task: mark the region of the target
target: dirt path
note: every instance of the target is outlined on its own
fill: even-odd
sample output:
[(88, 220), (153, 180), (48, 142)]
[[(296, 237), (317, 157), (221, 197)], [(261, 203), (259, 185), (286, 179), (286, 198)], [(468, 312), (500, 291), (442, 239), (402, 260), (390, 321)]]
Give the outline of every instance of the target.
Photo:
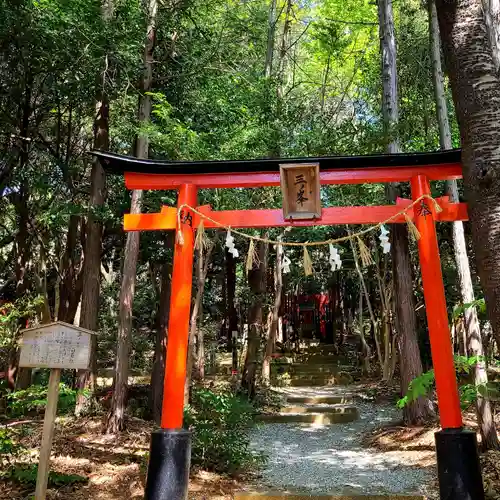
[[(263, 451), (269, 455), (269, 460), (256, 489), (280, 490), (295, 493), (353, 494), (422, 493), (426, 485), (433, 482), (435, 463), (434, 450), (381, 451), (363, 446), (363, 437), (376, 427), (398, 421), (401, 417), (393, 403), (376, 403), (358, 398), (354, 394), (360, 417), (356, 422), (324, 426), (290, 423), (266, 424), (259, 427), (252, 435), (252, 443), (255, 450)], [(292, 393), (307, 395), (353, 393), (357, 389), (350, 387), (334, 388), (292, 388)]]

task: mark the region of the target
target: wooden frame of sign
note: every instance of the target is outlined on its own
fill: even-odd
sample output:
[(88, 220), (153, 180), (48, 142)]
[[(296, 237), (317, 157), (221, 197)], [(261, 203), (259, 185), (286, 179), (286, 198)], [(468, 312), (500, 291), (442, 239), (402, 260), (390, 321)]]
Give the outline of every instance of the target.
[(319, 163), (292, 163), (288, 164), (280, 164), (280, 180), (283, 204), (283, 215), (285, 220), (301, 219), (302, 220), (321, 218), (320, 178), (319, 171)]
[(51, 452), (57, 408), (61, 369), (89, 369), (90, 363), (92, 336), (95, 332), (62, 322), (55, 322), (23, 330), (20, 346), (20, 367), (37, 367), (50, 369), (50, 375), (47, 393), (47, 403), (45, 412), (35, 494), (35, 500), (45, 500), (47, 487)]

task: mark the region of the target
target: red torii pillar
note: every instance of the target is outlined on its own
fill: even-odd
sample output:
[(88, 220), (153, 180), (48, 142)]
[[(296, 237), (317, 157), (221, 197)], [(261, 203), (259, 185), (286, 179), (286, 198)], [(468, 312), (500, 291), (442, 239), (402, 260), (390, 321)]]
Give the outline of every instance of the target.
[[(184, 211), (179, 230), (183, 233), (183, 244), (175, 243), (171, 289), (170, 310), (168, 329), (168, 345), (166, 357), (162, 411), (160, 429), (152, 433), (150, 449), (150, 456), (145, 494), (145, 500), (183, 500), (187, 498), (191, 455), (191, 433), (183, 428), (184, 392), (188, 347), (193, 267), (194, 241), (193, 215), (186, 207)], [(192, 184), (184, 184), (179, 187), (178, 202), (179, 210), (184, 204), (195, 208), (197, 201), (197, 187)], [(185, 217), (188, 213), (191, 217)]]
[[(435, 224), (435, 207), (424, 198), (418, 206), (414, 207), (414, 221), (421, 235), (418, 244), (426, 312), (435, 378), (441, 428), (435, 435), (440, 493), (441, 500), (484, 500), (484, 494), (475, 432), (464, 430), (451, 341), (439, 250)], [(422, 196), (431, 194), (429, 180), (424, 174), (411, 178), (412, 199), (416, 200)]]

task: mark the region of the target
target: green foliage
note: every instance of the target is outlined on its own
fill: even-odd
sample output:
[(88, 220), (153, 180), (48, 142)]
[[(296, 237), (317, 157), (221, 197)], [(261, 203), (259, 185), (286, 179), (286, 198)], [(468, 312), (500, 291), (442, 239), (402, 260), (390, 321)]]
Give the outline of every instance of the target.
[(192, 455), (192, 463), (202, 468), (231, 474), (237, 474), (244, 471), (249, 472), (262, 464), (264, 460), (264, 456), (253, 453), (250, 449), (249, 431), (254, 425), (255, 409), (245, 398), (226, 392), (216, 392), (206, 389), (193, 389), (190, 407), (186, 408), (185, 423), (193, 432)]
[[(499, 384), (491, 382), (475, 385), (463, 380), (463, 375), (468, 376), (478, 363), (485, 363), (484, 357), (475, 356), (469, 357), (456, 355), (454, 358), (455, 367), (459, 380), (459, 393), (462, 408), (467, 408), (476, 401), (478, 396), (486, 396), (491, 400), (496, 400), (499, 392)], [(403, 398), (398, 400), (397, 405), (399, 408), (403, 408), (408, 404), (420, 397), (428, 395), (435, 386), (435, 377), (434, 370), (432, 369), (415, 378), (410, 383), (407, 391)]]
[(479, 298), (470, 303), (466, 303), (455, 307), (453, 311), (453, 319), (456, 319), (463, 315), (468, 308), (475, 308), (479, 315), (486, 315), (486, 304), (484, 298)]
[(397, 406), (400, 408), (404, 408), (408, 404), (422, 396), (427, 395), (435, 383), (435, 379), (434, 370), (432, 369), (417, 377), (410, 382), (407, 392), (404, 397), (397, 401)]
[[(9, 479), (22, 484), (28, 485), (32, 485), (36, 484), (36, 481), (38, 469), (38, 464), (17, 464), (10, 467), (4, 472), (0, 474), (3, 479)], [(86, 477), (74, 474), (67, 474), (54, 471), (49, 471), (48, 482), (48, 487), (60, 487), (74, 484), (85, 483), (89, 480)]]
[[(14, 391), (6, 394), (7, 406), (7, 415), (12, 418), (30, 414), (43, 412), (47, 403), (47, 386), (41, 385), (34, 385), (25, 390)], [(58, 413), (63, 414), (72, 412), (76, 403), (77, 391), (71, 388), (62, 382), (59, 389)]]
[(14, 437), (12, 431), (8, 428), (2, 428), (0, 431), (0, 457), (5, 458), (6, 455), (16, 455), (24, 448), (18, 444), (14, 441)]
[(22, 323), (35, 315), (43, 300), (40, 296), (32, 298), (26, 295), (18, 300), (4, 304), (0, 306), (0, 347), (4, 347), (12, 345), (16, 340)]
[(262, 412), (270, 412), (279, 411), (285, 404), (284, 396), (268, 387), (257, 387), (256, 392), (254, 398), (252, 402), (257, 409)]

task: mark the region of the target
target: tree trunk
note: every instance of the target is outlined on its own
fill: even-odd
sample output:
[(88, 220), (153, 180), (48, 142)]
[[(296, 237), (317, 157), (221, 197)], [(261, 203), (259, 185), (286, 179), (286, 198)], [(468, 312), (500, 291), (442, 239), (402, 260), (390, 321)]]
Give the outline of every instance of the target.
[[(163, 396), (163, 389), (168, 331), (168, 326), (170, 310), (171, 285), (172, 263), (172, 259), (167, 259), (162, 266), (161, 282), (160, 301), (155, 339), (155, 350), (152, 370), (150, 404), (154, 421), (159, 425), (161, 421), (161, 417)], [(174, 232), (170, 231), (167, 235), (165, 243), (166, 248), (173, 249), (175, 238)]]
[[(29, 215), (27, 203), (28, 201), (28, 188), (27, 184), (23, 182), (17, 195), (15, 204), (18, 217), (18, 229), (14, 243), (16, 291), (16, 299), (22, 299), (24, 296), (28, 287), (28, 268), (30, 241), (30, 237), (28, 229)], [(28, 388), (31, 382), (31, 368), (18, 368), (18, 348), (14, 347), (10, 359), (8, 371), (9, 377), (9, 385), (15, 385), (15, 389), (24, 389)], [(20, 318), (19, 323), (20, 329), (25, 327), (26, 318)], [(27, 155), (21, 154), (21, 167), (27, 160)]]
[(238, 317), (235, 305), (236, 279), (236, 264), (235, 260), (226, 248), (225, 252), (226, 274), (226, 320), (228, 343), (228, 347), (232, 348), (232, 331), (238, 331)]
[[(423, 371), (416, 332), (416, 323), (413, 290), (413, 277), (411, 271), (411, 266), (407, 232), (404, 225), (400, 225), (402, 231), (395, 231), (392, 235), (392, 245), (399, 245), (404, 251), (393, 253), (393, 277), (395, 298), (400, 295), (395, 301), (396, 315), (395, 313), (397, 336), (401, 363), (401, 387), (403, 394), (407, 391), (410, 382), (415, 378), (421, 375)], [(403, 413), (404, 420), (407, 425), (419, 425), (434, 415), (431, 403), (427, 397), (421, 397), (405, 407)]]
[[(127, 235), (124, 257), (123, 272), (120, 292), (117, 343), (117, 347), (111, 408), (107, 420), (107, 433), (115, 433), (123, 430), (128, 382), (130, 343), (132, 324), (133, 301), (135, 292), (136, 272), (139, 251), (140, 231), (131, 231)], [(142, 94), (139, 98), (138, 121), (140, 126), (145, 124), (150, 120), (152, 103), (150, 93), (152, 86), (153, 74), (152, 70), (156, 33), (157, 0), (149, 0), (147, 6), (148, 26), (143, 58), (144, 68), (142, 83)], [(145, 135), (139, 133), (135, 145), (135, 157), (140, 158), (147, 158), (149, 150), (149, 138)], [(133, 190), (132, 195), (130, 213), (135, 214), (140, 213), (141, 209), (142, 190)]]
[(460, 2), (449, 2), (442, 0), (437, 0), (436, 4), (444, 55), (446, 59), (461, 136), (464, 180), (473, 235), (477, 264), (486, 301), (488, 314), (498, 346), (500, 346), (500, 256), (498, 250), (500, 243), (500, 137), (497, 124), (500, 123), (500, 83), (489, 42), (488, 33), (480, 0), (471, 0)]
[(487, 26), (489, 40), (492, 51), (492, 56), (498, 74), (500, 66), (500, 23), (499, 25), (500, 17), (500, 0), (482, 0), (485, 21)]
[(275, 298), (269, 330), (267, 338), (266, 347), (262, 365), (262, 380), (265, 385), (270, 385), (270, 369), (272, 357), (275, 347), (277, 333), (278, 329), (279, 313), (281, 305), (282, 293), (282, 272), (281, 268), (282, 252), (282, 247), (279, 243), (276, 248), (275, 279)]
[[(429, 14), (431, 45), (431, 52), (436, 103), (437, 118), (439, 126), (441, 150), (452, 149), (451, 137), (441, 64), (441, 56), (439, 36), (439, 29), (436, 8), (433, 0), (429, 0)], [(464, 304), (471, 303), (475, 300), (463, 224), (460, 220), (452, 223), (453, 224), (453, 244), (462, 300)], [(475, 386), (485, 386), (488, 382), (488, 378), (485, 364), (483, 360), (484, 353), (480, 327), (475, 306), (465, 309), (464, 315), (467, 340), (466, 345), (470, 355), (477, 356), (479, 360), (473, 373)], [(500, 449), (500, 444), (497, 435), (490, 403), (488, 398), (478, 395), (476, 403), (476, 409), (482, 440), (482, 446), (486, 449)], [(452, 202), (460, 202), (456, 180), (447, 181), (447, 190)]]
[(363, 372), (366, 376), (370, 374), (370, 364), (371, 350), (365, 338), (364, 332), (363, 309), (363, 296), (364, 294), (362, 285), (360, 286), (359, 299), (359, 334), (361, 346), (361, 355), (363, 362)]
[(267, 265), (268, 245), (264, 243), (259, 243), (259, 257), (260, 265), (256, 268), (249, 271), (248, 276), (248, 280), (252, 296), (252, 303), (249, 310), (248, 317), (248, 322), (249, 326), (247, 351), (242, 374), (242, 386), (246, 391), (249, 398), (252, 399), (255, 395), (255, 388), (259, 349), (262, 337), (263, 317), (263, 297), (266, 291), (266, 275)]
[(61, 260), (61, 273), (62, 277), (59, 286), (59, 305), (55, 319), (69, 323), (73, 323), (82, 292), (83, 278), (81, 271), (81, 260), (77, 255), (77, 248), (79, 228), (81, 221), (80, 215), (71, 215), (69, 221), (66, 239), (66, 247)]
[[(29, 192), (29, 186), (27, 181), (23, 180), (14, 202), (18, 218), (18, 229), (14, 242), (14, 255), (16, 260), (14, 268), (16, 283), (16, 299), (22, 299), (28, 287), (28, 271), (30, 247), (30, 236), (28, 228), (29, 220), (29, 210), (28, 206)], [(19, 355), (17, 346), (14, 346), (9, 357), (8, 381), (11, 388), (26, 389), (31, 383), (32, 368), (18, 368)], [(21, 118), (19, 130), (21, 137), (28, 138), (30, 134), (29, 128), (32, 111), (32, 77), (28, 76), (24, 94), (24, 98), (19, 110)], [(29, 141), (23, 139), (20, 143), (19, 162), (19, 170), (23, 171), (28, 163), (29, 155)], [(26, 318), (20, 318), (19, 327), (24, 329)]]
[(200, 339), (197, 335), (198, 331), (198, 320), (203, 317), (203, 297), (208, 269), (212, 252), (215, 246), (214, 244), (210, 244), (206, 250), (205, 255), (202, 251), (198, 250), (196, 264), (196, 275), (197, 285), (195, 298), (191, 314), (190, 324), (189, 341), (187, 365), (184, 396), (184, 405), (189, 404), (189, 399), (193, 367), (195, 363), (195, 358), (198, 351), (196, 348)]
[(267, 44), (265, 64), (265, 69), (264, 73), (267, 80), (272, 76), (272, 67), (274, 54), (275, 36), (277, 19), (276, 18), (276, 12), (277, 0), (271, 0), (270, 3), (268, 17), (268, 27)]
[[(395, 311), (398, 340), (400, 352), (402, 393), (406, 392), (409, 381), (422, 373), (422, 368), (420, 354), (418, 346), (413, 296), (411, 264), (408, 241), (407, 230), (403, 225), (391, 224), (391, 251), (393, 271)], [(400, 152), (397, 129), (398, 119), (398, 94), (396, 56), (396, 40), (394, 30), (394, 20), (391, 0), (378, 0), (378, 7), (382, 62), (382, 76), (383, 88), (382, 105), (386, 151), (392, 154)], [(413, 402), (405, 408), (404, 417), (407, 424), (419, 423), (429, 416), (430, 403), (425, 397)], [(387, 191), (390, 201), (394, 201), (397, 195), (398, 187), (393, 185), (389, 185)]]
[[(90, 183), (90, 210), (87, 218), (85, 247), (84, 252), (83, 287), (81, 303), (80, 326), (93, 331), (97, 331), (98, 323), (100, 285), (100, 271), (102, 244), (102, 222), (92, 212), (104, 205), (105, 199), (106, 180), (104, 171), (98, 159), (94, 158), (92, 164)], [(105, 151), (109, 150), (109, 98), (107, 91), (106, 73), (104, 70), (102, 80), (99, 84), (100, 95), (96, 105), (96, 117), (94, 123), (94, 141), (93, 148)], [(77, 374), (77, 387), (79, 391), (75, 407), (75, 415), (79, 416), (90, 406), (90, 400), (84, 392), (85, 388), (93, 391), (97, 374), (97, 335), (93, 335), (91, 341), (91, 353), (90, 370), (79, 370)], [(105, 0), (101, 7), (102, 16), (105, 21), (109, 20), (112, 15), (113, 9), (112, 3)]]

